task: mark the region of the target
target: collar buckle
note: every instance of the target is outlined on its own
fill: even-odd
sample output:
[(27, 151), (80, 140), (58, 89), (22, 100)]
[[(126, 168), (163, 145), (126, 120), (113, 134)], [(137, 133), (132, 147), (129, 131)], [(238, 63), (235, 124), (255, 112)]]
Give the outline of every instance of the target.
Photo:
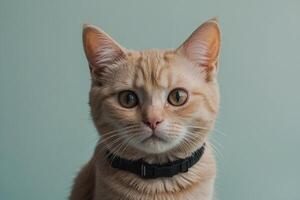
[(189, 167), (189, 163), (188, 160), (183, 161), (180, 165), (180, 171), (183, 172), (187, 172)]
[(140, 173), (141, 177), (146, 177), (146, 170), (147, 172), (146, 167), (142, 162), (141, 167), (141, 175)]
[(157, 176), (157, 168), (154, 166), (149, 165), (141, 163), (140, 174), (141, 177), (146, 179), (151, 178), (156, 178)]

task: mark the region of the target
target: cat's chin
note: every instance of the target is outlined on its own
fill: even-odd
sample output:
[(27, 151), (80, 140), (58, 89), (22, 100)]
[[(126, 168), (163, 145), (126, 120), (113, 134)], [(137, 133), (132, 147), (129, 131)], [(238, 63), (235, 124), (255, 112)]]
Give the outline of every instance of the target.
[(140, 143), (136, 143), (135, 142), (134, 147), (143, 152), (147, 154), (159, 154), (167, 152), (175, 147), (180, 143), (176, 141), (168, 141), (164, 139), (157, 137), (151, 137), (147, 138)]
[(146, 138), (141, 142), (142, 144), (149, 143), (156, 143), (160, 142), (165, 143), (169, 142), (167, 140), (163, 138), (153, 134), (154, 135), (150, 135), (152, 136)]

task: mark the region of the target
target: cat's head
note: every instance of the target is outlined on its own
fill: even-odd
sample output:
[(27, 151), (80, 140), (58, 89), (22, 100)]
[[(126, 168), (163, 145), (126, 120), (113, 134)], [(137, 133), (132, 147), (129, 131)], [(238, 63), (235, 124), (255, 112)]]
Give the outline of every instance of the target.
[(96, 127), (103, 139), (110, 142), (105, 143), (109, 149), (116, 152), (124, 150), (126, 146), (148, 154), (159, 154), (173, 150), (180, 151), (192, 151), (204, 142), (209, 132), (212, 128), (217, 115), (219, 104), (219, 93), (216, 77), (220, 44), (220, 31), (216, 20), (210, 20), (202, 24), (179, 48), (172, 50), (156, 50), (136, 51), (128, 50), (120, 45), (104, 32), (95, 26), (89, 25), (84, 26), (83, 33), (84, 48), (89, 64), (92, 81), (90, 95), (91, 114)]

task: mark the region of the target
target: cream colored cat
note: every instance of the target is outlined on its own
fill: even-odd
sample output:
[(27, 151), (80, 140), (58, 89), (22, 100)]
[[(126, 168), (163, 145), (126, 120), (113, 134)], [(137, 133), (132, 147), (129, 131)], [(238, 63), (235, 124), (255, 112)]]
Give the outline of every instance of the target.
[[(91, 159), (82, 169), (76, 179), (70, 196), (70, 200), (208, 200), (212, 200), (214, 195), (214, 182), (216, 174), (215, 161), (208, 140), (208, 134), (212, 130), (218, 112), (219, 102), (219, 91), (216, 77), (220, 44), (220, 30), (216, 20), (212, 19), (203, 24), (178, 48), (174, 50), (155, 50), (135, 51), (126, 49), (113, 40), (110, 36), (95, 26), (89, 25), (84, 26), (83, 33), (83, 43), (91, 74), (90, 106), (92, 118), (101, 138)], [(202, 157), (185, 172), (180, 172), (173, 176), (167, 177), (162, 176), (147, 178), (129, 171), (112, 167), (113, 157), (131, 161), (139, 161), (160, 166), (166, 163), (175, 163), (187, 158), (194, 156), (194, 152), (201, 147), (205, 148)]]

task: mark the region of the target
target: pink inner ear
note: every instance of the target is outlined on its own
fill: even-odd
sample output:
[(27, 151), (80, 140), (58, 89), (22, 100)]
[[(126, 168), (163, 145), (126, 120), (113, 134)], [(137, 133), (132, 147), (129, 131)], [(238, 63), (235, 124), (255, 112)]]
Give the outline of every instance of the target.
[(195, 63), (200, 66), (206, 67), (210, 70), (215, 67), (217, 63), (220, 45), (220, 31), (217, 22), (214, 20), (210, 20), (203, 24), (193, 32), (191, 36), (177, 49), (178, 52), (186, 57)]
[(102, 40), (104, 41), (101, 41), (99, 46), (98, 47), (95, 52), (94, 58), (94, 62), (96, 66), (100, 67), (104, 67), (109, 65), (113, 63), (123, 57), (124, 55), (123, 51), (120, 49), (115, 45), (106, 40)]
[(185, 53), (188, 58), (199, 65), (204, 66), (208, 66), (209, 64), (209, 49), (206, 42), (204, 41), (198, 40), (200, 41), (191, 41), (184, 47), (185, 49)]
[(115, 62), (120, 59), (124, 58), (125, 54), (122, 47), (117, 43), (108, 35), (101, 30), (93, 26), (88, 26), (84, 28), (83, 33), (83, 40), (85, 52), (90, 65), (89, 64), (91, 71), (92, 72), (96, 74), (102, 73), (105, 67), (109, 67)]

